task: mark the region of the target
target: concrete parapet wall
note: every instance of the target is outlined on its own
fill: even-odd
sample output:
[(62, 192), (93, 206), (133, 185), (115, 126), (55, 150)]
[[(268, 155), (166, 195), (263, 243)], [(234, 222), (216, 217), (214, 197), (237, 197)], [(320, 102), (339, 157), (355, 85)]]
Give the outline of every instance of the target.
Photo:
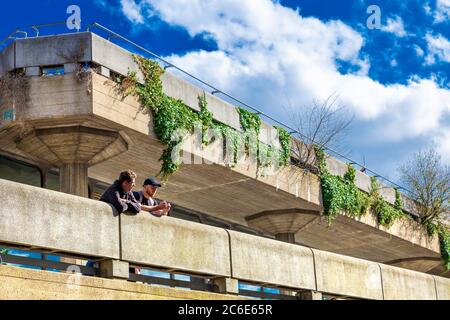
[(316, 250), (313, 249), (314, 254), (317, 283), (317, 291), (326, 292), (347, 296), (381, 300), (383, 300), (381, 274), (380, 269), (377, 263), (368, 261)]
[(75, 116), (87, 115), (92, 114), (92, 98), (87, 91), (92, 89), (84, 82), (80, 82), (75, 75), (59, 75), (50, 77), (30, 77), (29, 84), (30, 84), (29, 95), (27, 106), (23, 111), (22, 117), (29, 119), (49, 118)]
[[(144, 212), (134, 216), (121, 215), (120, 218), (114, 217), (112, 208), (105, 203), (24, 185), (0, 179), (0, 192), (6, 195), (0, 208), (0, 243), (41, 248), (79, 255), (127, 261), (139, 265), (150, 266), (218, 277), (224, 277), (294, 289), (317, 291), (337, 295), (369, 299), (450, 299), (450, 280), (422, 273), (313, 249), (301, 246), (168, 217), (157, 218)], [(0, 292), (0, 296), (11, 297), (18, 294), (15, 290), (8, 293)], [(11, 286), (23, 286), (26, 281)]]
[(0, 242), (39, 247), (85, 255), (119, 259), (119, 219), (113, 217), (111, 207), (107, 204), (101, 202), (52, 191), (29, 186), (0, 179), (0, 193), (7, 196), (2, 198), (2, 206), (0, 206)]
[(157, 218), (148, 213), (141, 212), (138, 216), (121, 215), (122, 259), (130, 262), (161, 267), (220, 276), (230, 276), (230, 256), (228, 235), (225, 230), (200, 224), (167, 217)]
[(282, 286), (294, 288), (300, 288), (313, 290), (316, 288), (314, 274), (314, 262), (312, 252), (309, 248), (285, 243), (278, 241), (245, 234), (231, 231), (229, 231), (230, 239), (232, 262), (232, 269), (233, 277), (242, 280), (275, 284)]
[[(434, 277), (430, 275), (409, 270), (385, 265), (380, 265), (382, 274), (383, 284), (384, 299), (389, 300), (437, 300), (437, 295)], [(450, 282), (447, 282), (447, 286), (449, 286)]]
[(435, 284), (436, 282), (436, 287), (437, 299), (440, 300), (450, 300), (450, 279), (441, 277), (434, 276)]
[[(159, 287), (119, 280), (115, 280), (61, 273), (37, 270), (32, 270), (6, 266), (0, 266), (0, 281), (1, 285), (0, 296), (0, 300), (70, 300), (169, 300), (173, 299), (192, 300), (229, 300), (238, 299), (238, 296), (213, 293), (164, 287)], [(241, 300), (245, 298), (239, 297)]]
[(18, 39), (15, 41), (16, 49), (15, 68), (20, 68), (40, 66), (46, 66), (59, 65), (76, 62), (92, 61), (91, 50), (91, 33), (85, 32), (75, 34), (52, 36), (47, 36), (34, 38)]

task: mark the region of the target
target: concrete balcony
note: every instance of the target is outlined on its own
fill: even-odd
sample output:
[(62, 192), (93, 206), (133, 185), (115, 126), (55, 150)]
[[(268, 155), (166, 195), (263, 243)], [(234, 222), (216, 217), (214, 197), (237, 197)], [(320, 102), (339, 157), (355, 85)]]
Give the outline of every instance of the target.
[[(67, 290), (67, 275), (36, 271), (31, 272), (0, 266), (1, 298), (37, 298), (41, 297), (52, 298), (93, 298), (93, 292), (111, 298), (158, 298), (154, 288), (127, 283), (129, 265), (156, 267), (168, 270), (177, 270), (187, 274), (208, 276), (216, 282), (228, 284), (219, 288), (221, 295), (192, 292), (188, 294), (173, 293), (164, 295), (181, 298), (200, 298), (215, 299), (236, 297), (236, 287), (238, 282), (265, 284), (296, 292), (314, 292), (361, 299), (418, 299), (443, 300), (450, 299), (450, 280), (445, 278), (327, 252), (306, 247), (168, 217), (157, 218), (147, 213), (141, 213), (137, 216), (114, 215), (111, 207), (105, 203), (7, 181), (0, 179), (0, 192), (8, 195), (0, 209), (0, 243), (4, 245), (38, 249), (56, 254), (83, 256), (110, 266), (107, 278), (118, 278), (114, 282), (104, 279), (81, 276), (77, 284), (70, 284), (79, 290)], [(24, 278), (42, 283), (39, 287), (28, 285)], [(111, 289), (116, 291), (116, 295), (111, 295)], [(18, 287), (23, 288), (18, 291), (11, 290)]]
[[(58, 167), (67, 173), (65, 192), (85, 196), (86, 190), (78, 186), (86, 183), (85, 176), (109, 183), (113, 181), (122, 169), (131, 168), (138, 174), (137, 186), (147, 177), (160, 171), (159, 158), (164, 148), (154, 133), (152, 115), (143, 112), (137, 98), (132, 96), (124, 97), (117, 91), (117, 84), (107, 76), (112, 71), (125, 76), (129, 70), (139, 71), (132, 60), (131, 53), (92, 33), (81, 33), (72, 35), (23, 39), (18, 39), (0, 54), (0, 76), (13, 69), (25, 68), (30, 77), (26, 105), (19, 106), (6, 99), (1, 100), (0, 113), (12, 109), (16, 115), (13, 120), (0, 122), (0, 151), (24, 159), (29, 159), (48, 167)], [(370, 214), (359, 220), (343, 216), (338, 217), (331, 227), (327, 227), (322, 211), (320, 184), (317, 176), (290, 165), (266, 177), (259, 176), (256, 162), (244, 157), (234, 169), (219, 161), (213, 164), (188, 164), (172, 177), (158, 195), (178, 205), (260, 231), (271, 237), (284, 238), (301, 245), (383, 263), (390, 263), (420, 271), (427, 272), (441, 265), (438, 237), (431, 238), (413, 221), (406, 219), (397, 222), (389, 229), (377, 225), (375, 218)], [(204, 93), (201, 89), (167, 72), (162, 77), (164, 91), (167, 95), (181, 100), (194, 110), (199, 110), (197, 97)], [(234, 107), (206, 92), (208, 107), (218, 121), (240, 130), (238, 114)], [(213, 161), (223, 147), (217, 143), (202, 149), (195, 148), (187, 138), (183, 149), (187, 155)], [(69, 57), (75, 57), (80, 61), (93, 63), (101, 67), (101, 73), (92, 73), (89, 79), (80, 79), (75, 75), (73, 62)], [(38, 71), (41, 67), (63, 65), (68, 73), (51, 77), (42, 77)], [(328, 161), (332, 173), (341, 174), (346, 165), (330, 157)], [(360, 188), (367, 191), (369, 177), (358, 172), (357, 183)], [(393, 189), (385, 189), (384, 198), (393, 204)], [(42, 145), (51, 150), (52, 157), (38, 153)], [(83, 166), (63, 167), (69, 162), (67, 156)], [(269, 124), (263, 123), (263, 128), (269, 128)], [(139, 228), (134, 219), (133, 228)]]

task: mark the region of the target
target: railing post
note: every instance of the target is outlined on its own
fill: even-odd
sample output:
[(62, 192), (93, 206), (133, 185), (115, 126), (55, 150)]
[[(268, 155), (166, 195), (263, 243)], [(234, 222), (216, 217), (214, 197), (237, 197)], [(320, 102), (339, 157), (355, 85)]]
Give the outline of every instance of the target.
[(129, 279), (129, 263), (124, 261), (116, 260), (106, 260), (99, 263), (100, 267), (100, 276), (105, 278), (122, 279)]
[(298, 296), (300, 300), (322, 300), (322, 294), (321, 292), (311, 291), (301, 291), (303, 292), (299, 292), (297, 296)]
[(239, 291), (238, 280), (233, 278), (221, 277), (222, 278), (217, 278), (213, 279), (213, 285), (218, 288), (218, 293), (229, 294), (239, 294)]

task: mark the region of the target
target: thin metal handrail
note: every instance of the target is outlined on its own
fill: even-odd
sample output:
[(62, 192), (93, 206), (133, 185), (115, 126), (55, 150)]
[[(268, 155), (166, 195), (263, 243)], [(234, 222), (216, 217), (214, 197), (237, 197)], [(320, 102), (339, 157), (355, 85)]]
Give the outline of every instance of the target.
[(16, 34), (24, 34), (26, 39), (28, 37), (28, 33), (24, 31), (17, 29), (15, 31), (10, 34), (1, 41), (0, 42), (0, 46), (2, 45), (9, 40), (13, 40), (17, 38), (16, 37), (12, 37)]
[(48, 27), (61, 25), (65, 25), (67, 23), (65, 22), (57, 22), (55, 23), (50, 23), (46, 24), (34, 25), (29, 26), (29, 28), (31, 28), (36, 32), (36, 36), (34, 37), (39, 37), (40, 31), (39, 29), (43, 27)]
[[(208, 88), (212, 89), (211, 94), (215, 94), (219, 93), (255, 112), (257, 114), (271, 120), (277, 124), (289, 130), (291, 135), (295, 133), (312, 144), (316, 142), (314, 140), (288, 125), (259, 110), (210, 84), (182, 69), (154, 53), (115, 32), (95, 22), (87, 27), (88, 32), (93, 28), (98, 28), (109, 33), (110, 38), (113, 36), (130, 44), (159, 60), (165, 64), (164, 69), (173, 68), (208, 87)], [(336, 151), (329, 147), (323, 146), (324, 149), (354, 165), (358, 166), (365, 171), (376, 177), (380, 178), (395, 187), (411, 193), (410, 191), (396, 183), (361, 164)]]

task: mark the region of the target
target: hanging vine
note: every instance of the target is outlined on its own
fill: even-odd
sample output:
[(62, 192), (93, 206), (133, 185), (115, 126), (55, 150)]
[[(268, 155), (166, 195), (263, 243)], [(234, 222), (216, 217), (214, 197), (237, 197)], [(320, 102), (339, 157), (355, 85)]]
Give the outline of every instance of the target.
[(383, 226), (389, 227), (398, 219), (403, 216), (403, 212), (401, 208), (400, 194), (396, 198), (396, 203), (394, 207), (383, 199), (379, 193), (379, 188), (378, 183), (374, 177), (371, 178), (371, 190), (369, 194), (362, 191), (355, 185), (356, 171), (350, 164), (343, 178), (330, 174), (327, 168), (324, 150), (315, 147), (317, 165), (319, 169), (319, 176), (321, 181), (324, 209), (324, 213), (330, 225), (337, 215), (341, 213), (353, 217), (360, 217), (366, 214), (369, 208), (375, 213), (378, 223)]
[[(207, 145), (213, 141), (209, 134), (210, 128), (215, 132), (214, 136), (221, 135), (226, 141), (226, 145), (229, 152), (227, 156), (230, 165), (233, 166), (237, 164), (239, 150), (244, 144), (247, 155), (251, 152), (257, 156), (258, 164), (262, 166), (268, 166), (273, 164), (274, 152), (273, 146), (265, 145), (259, 142), (258, 138), (262, 120), (255, 114), (241, 108), (236, 108), (240, 116), (241, 132), (214, 120), (212, 113), (208, 110), (205, 94), (198, 97), (199, 112), (194, 111), (180, 100), (174, 99), (164, 94), (160, 78), (164, 71), (156, 62), (134, 54), (134, 59), (138, 65), (144, 77), (144, 84), (138, 84), (136, 72), (129, 72), (127, 77), (118, 81), (123, 95), (133, 94), (138, 95), (142, 108), (152, 111), (155, 134), (166, 147), (160, 159), (162, 165), (159, 174), (165, 180), (179, 169), (181, 164), (179, 160), (180, 147), (184, 137), (194, 132), (196, 126), (200, 125), (202, 134), (202, 145)], [(289, 140), (285, 132), (279, 130), (280, 142), (283, 149), (279, 158), (279, 163), (288, 164), (286, 159), (290, 153), (286, 150)]]

